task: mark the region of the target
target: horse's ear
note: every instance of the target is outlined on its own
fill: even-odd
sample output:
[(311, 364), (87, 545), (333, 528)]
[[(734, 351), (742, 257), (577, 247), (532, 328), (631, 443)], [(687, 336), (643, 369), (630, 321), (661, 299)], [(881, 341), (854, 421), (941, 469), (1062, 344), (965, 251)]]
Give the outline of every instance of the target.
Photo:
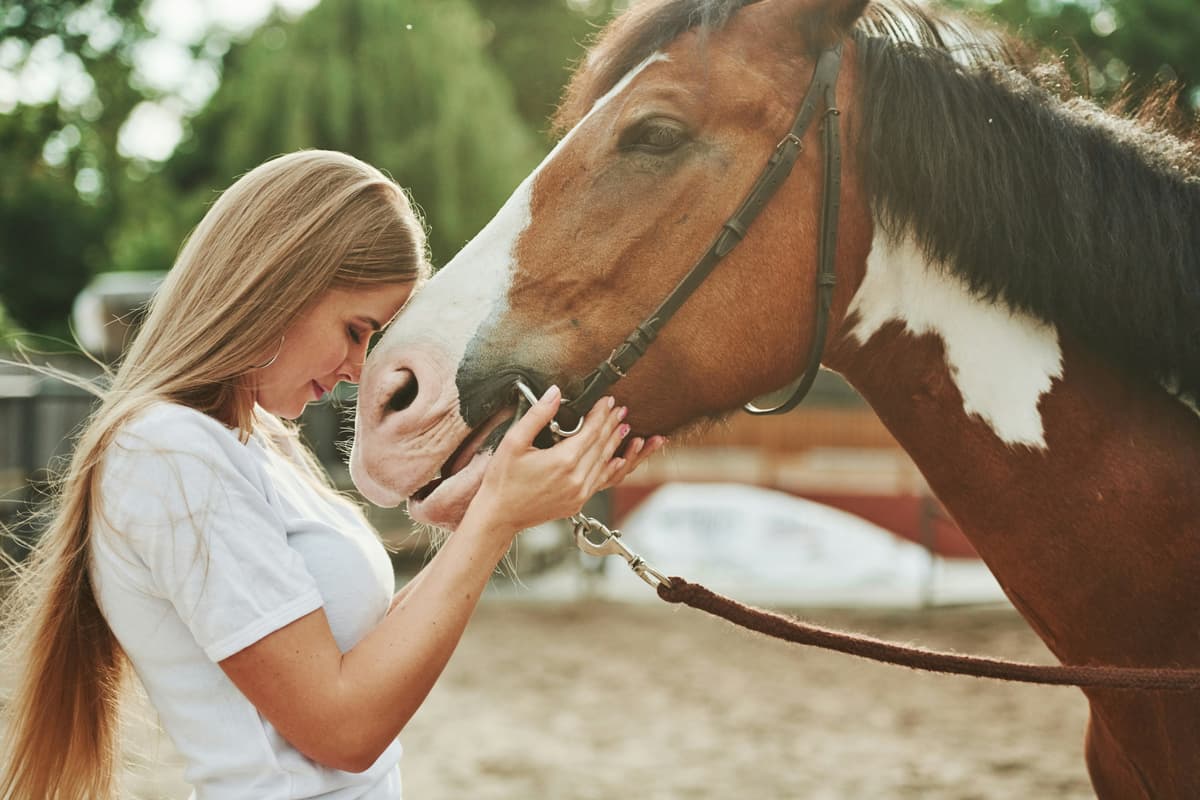
[(866, 8), (871, 0), (800, 0), (800, 25), (810, 49), (814, 52), (822, 50), (832, 46), (846, 37)]

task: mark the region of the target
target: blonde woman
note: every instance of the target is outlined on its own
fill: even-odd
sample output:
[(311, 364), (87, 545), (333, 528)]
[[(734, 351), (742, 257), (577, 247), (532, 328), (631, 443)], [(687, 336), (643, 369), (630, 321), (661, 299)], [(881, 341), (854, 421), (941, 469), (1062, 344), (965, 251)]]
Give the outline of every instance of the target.
[(402, 190), (380, 172), (344, 154), (309, 150), (272, 160), (242, 177), (216, 201), (184, 246), (100, 405), (78, 440), (52, 520), (10, 611), (24, 623), (15, 641), (25, 656), (20, 685), (9, 707), (0, 798), (15, 800), (93, 800), (116, 795), (117, 710), (127, 667), (132, 665), (180, 753), (197, 800), (300, 798), (400, 798), (398, 735), (446, 665), (488, 579), (519, 529), (576, 512), (589, 494), (624, 477), (642, 458), (613, 458), (627, 427), (608, 398), (588, 414), (584, 434), (541, 452), (530, 443), (559, 405), (554, 388), (507, 433), (463, 523), (421, 573), (394, 597), (389, 559), (358, 510), (336, 494), (287, 421), (341, 381), (356, 382), (371, 335), (394, 316), (427, 273), (423, 232)]

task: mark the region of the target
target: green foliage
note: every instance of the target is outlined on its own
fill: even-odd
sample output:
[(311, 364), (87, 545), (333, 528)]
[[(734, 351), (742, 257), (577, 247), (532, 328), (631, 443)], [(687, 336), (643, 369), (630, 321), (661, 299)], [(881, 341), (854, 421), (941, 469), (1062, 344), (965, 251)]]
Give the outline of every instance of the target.
[(80, 196), (75, 187), (75, 171), (71, 162), (55, 168), (41, 161), (42, 137), (49, 127), (46, 118), (55, 116), (53, 108), (24, 108), (0, 119), (0, 151), (6, 155), (0, 162), (0, 301), (7, 305), (15, 322), (24, 328), (61, 337), (67, 334), (66, 320), (74, 296), (86, 283), (90, 275), (106, 263), (105, 230), (112, 217), (111, 206), (97, 205)]
[[(0, 295), (17, 323), (31, 330), (62, 337), (67, 336), (67, 317), (73, 298), (93, 273), (109, 265), (108, 234), (121, 216), (124, 200), (120, 190), (120, 177), (126, 165), (117, 152), (117, 131), (143, 95), (129, 84), (131, 47), (148, 35), (136, 12), (142, 0), (22, 0), (0, 3), (0, 46), (20, 68), (35, 52), (59, 53), (58, 59), (74, 75), (75, 91), (61, 86), (0, 116), (0, 254)], [(105, 36), (98, 35), (95, 20), (106, 21)]]
[[(626, 0), (326, 0), (296, 22), (277, 17), (224, 55), (221, 86), (206, 108), (187, 125), (187, 138), (168, 163), (157, 165), (128, 160), (117, 149), (118, 134), (135, 105), (157, 94), (133, 80), (133, 52), (151, 35), (141, 17), (146, 0), (0, 0), (0, 70), (14, 76), (37, 47), (59, 53), (90, 90), (58, 93), (0, 109), (0, 298), (19, 327), (63, 337), (72, 298), (95, 272), (114, 269), (165, 269), (214, 196), (240, 174), (268, 157), (305, 146), (344, 149), (382, 167), (410, 190), (428, 217), (435, 260), (444, 262), (480, 228), (549, 147), (548, 119), (589, 38)], [(1000, 19), (1055, 51), (1083, 56), (1075, 71), (1082, 86), (1106, 100), (1129, 75), (1141, 92), (1157, 80), (1178, 79), (1195, 108), (1200, 105), (1200, 16), (1193, 0), (945, 0)], [(220, 54), (227, 31), (196, 47)]]
[(16, 338), (21, 332), (20, 327), (12, 320), (4, 306), (0, 304), (0, 353), (6, 352), (11, 349), (11, 345), (15, 342)]
[(267, 157), (301, 148), (328, 148), (348, 151), (382, 168), (410, 190), (427, 215), (433, 252), (439, 261), (450, 257), (484, 224), (537, 161), (542, 148), (515, 111), (513, 90), (482, 51), (489, 29), (469, 3), (459, 0), (345, 0), (323, 3), (292, 26), (268, 25), (229, 57), (224, 81), (207, 110), (194, 122), (195, 135), (168, 166), (168, 175), (183, 192), (198, 192), (202, 198)]
[(557, 106), (561, 92), (574, 67), (582, 57), (591, 38), (610, 17), (614, 9), (613, 0), (595, 0), (589, 3), (575, 3), (581, 10), (575, 11), (564, 0), (473, 0), (473, 4), (486, 22), (487, 52), (514, 87), (518, 111), (531, 130), (542, 132), (549, 141), (548, 121)]
[(1073, 63), (1073, 70), (1082, 90), (1103, 100), (1112, 98), (1130, 80), (1134, 97), (1158, 86), (1176, 84), (1181, 103), (1200, 109), (1200, 13), (1195, 0), (951, 0), (959, 5), (985, 12), (1005, 22), (1025, 36), (1067, 56), (1068, 64), (1082, 56), (1084, 63)]

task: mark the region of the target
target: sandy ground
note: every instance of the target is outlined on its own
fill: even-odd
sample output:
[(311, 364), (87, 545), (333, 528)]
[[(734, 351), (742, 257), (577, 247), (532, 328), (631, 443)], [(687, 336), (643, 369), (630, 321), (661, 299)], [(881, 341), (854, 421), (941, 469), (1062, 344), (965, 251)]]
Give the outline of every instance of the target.
[[(783, 644), (734, 629), (699, 612), (658, 603), (631, 605), (603, 601), (550, 604), (494, 595), (485, 600), (443, 678), (404, 733), (406, 797), (416, 800), (551, 798), (565, 800), (739, 798), (990, 800), (1093, 798), (1082, 761), (1082, 737), (1087, 708), (1078, 690), (1014, 685), (919, 673)], [(977, 607), (904, 611), (806, 611), (803, 616), (811, 621), (944, 649), (1048, 662), (1047, 652), (1010, 608)], [(130, 764), (139, 798), (186, 798), (169, 746), (158, 742)]]

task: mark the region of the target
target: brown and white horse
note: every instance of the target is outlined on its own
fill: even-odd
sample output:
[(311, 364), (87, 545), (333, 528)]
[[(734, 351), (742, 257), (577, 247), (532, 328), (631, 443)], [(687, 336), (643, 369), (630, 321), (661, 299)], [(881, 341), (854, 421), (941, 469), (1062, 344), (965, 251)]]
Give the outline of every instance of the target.
[[(1188, 142), (1067, 97), (998, 35), (966, 21), (880, 0), (647, 0), (612, 22), (579, 68), (559, 115), (567, 134), (481, 233), (421, 291), (374, 350), (363, 373), (351, 474), (368, 499), (390, 506), (407, 499), (414, 518), (452, 528), (460, 520), (512, 405), (514, 377), (578, 393), (581, 380), (678, 282), (740, 202), (795, 114), (820, 50), (842, 42), (844, 53), (837, 98), (845, 153), (830, 338), (821, 359), (858, 389), (913, 458), (1025, 617), (1057, 657), (1066, 663), (1200, 668), (1200, 419), (1193, 404), (1200, 388), (1200, 160)], [(668, 433), (697, 419), (718, 417), (797, 376), (811, 344), (822, 179), (820, 125), (811, 126), (797, 167), (737, 247), (688, 301), (613, 392), (630, 410), (635, 434)], [(1200, 798), (1200, 697), (1177, 694), (1089, 691), (1088, 765), (1100, 798)]]

